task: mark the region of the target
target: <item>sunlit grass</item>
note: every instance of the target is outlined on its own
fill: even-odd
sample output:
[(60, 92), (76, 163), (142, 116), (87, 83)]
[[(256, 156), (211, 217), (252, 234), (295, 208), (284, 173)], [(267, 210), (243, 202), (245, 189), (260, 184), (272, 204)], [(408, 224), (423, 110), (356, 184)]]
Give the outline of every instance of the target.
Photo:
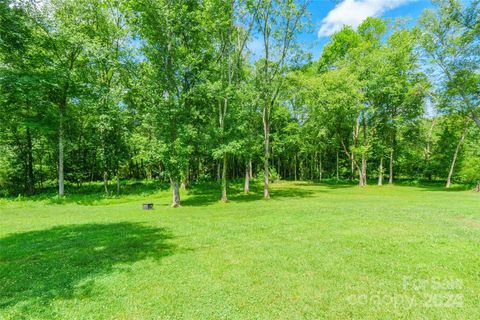
[[(7, 319), (27, 318), (48, 319), (323, 319), (395, 319), (399, 318), (480, 319), (480, 195), (467, 190), (446, 191), (439, 186), (370, 186), (364, 189), (345, 184), (316, 184), (284, 182), (272, 185), (272, 200), (261, 200), (261, 186), (253, 186), (253, 194), (243, 196), (240, 184), (232, 184), (229, 204), (218, 203), (218, 185), (198, 185), (183, 194), (183, 206), (178, 209), (169, 208), (170, 196), (169, 190), (142, 185), (117, 197), (105, 197), (99, 192), (79, 192), (55, 203), (53, 194), (26, 199), (10, 199), (0, 202), (0, 314)], [(155, 202), (155, 211), (142, 211), (142, 202), (149, 200)]]

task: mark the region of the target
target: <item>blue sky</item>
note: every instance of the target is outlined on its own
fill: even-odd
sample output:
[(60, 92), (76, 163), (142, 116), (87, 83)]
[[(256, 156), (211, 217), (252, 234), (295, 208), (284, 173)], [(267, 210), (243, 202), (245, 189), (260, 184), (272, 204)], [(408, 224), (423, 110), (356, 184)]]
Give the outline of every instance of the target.
[(313, 27), (313, 31), (301, 35), (300, 39), (301, 43), (309, 47), (314, 59), (318, 58), (324, 45), (329, 41), (329, 35), (340, 28), (345, 24), (351, 25), (355, 27), (368, 16), (374, 16), (392, 19), (399, 18), (407, 18), (410, 25), (414, 24), (424, 9), (432, 7), (431, 0), (344, 0), (340, 1), (328, 0), (312, 0), (309, 9), (311, 15)]

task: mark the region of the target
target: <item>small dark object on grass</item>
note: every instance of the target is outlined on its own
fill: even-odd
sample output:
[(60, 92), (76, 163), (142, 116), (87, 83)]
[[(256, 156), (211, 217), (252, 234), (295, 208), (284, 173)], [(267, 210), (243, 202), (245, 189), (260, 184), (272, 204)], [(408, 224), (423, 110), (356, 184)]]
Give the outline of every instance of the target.
[(143, 205), (143, 209), (146, 210), (153, 210), (153, 203), (144, 203)]

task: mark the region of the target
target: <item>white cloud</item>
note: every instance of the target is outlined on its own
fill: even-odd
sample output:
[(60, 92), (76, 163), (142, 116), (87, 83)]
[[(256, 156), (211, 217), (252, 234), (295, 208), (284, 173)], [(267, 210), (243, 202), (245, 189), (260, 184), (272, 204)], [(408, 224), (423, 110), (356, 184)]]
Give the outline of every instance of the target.
[(322, 20), (320, 29), (317, 36), (322, 37), (329, 36), (338, 31), (346, 24), (355, 28), (364, 20), (368, 17), (373, 17), (381, 15), (385, 12), (415, 0), (344, 0), (328, 13), (328, 15)]

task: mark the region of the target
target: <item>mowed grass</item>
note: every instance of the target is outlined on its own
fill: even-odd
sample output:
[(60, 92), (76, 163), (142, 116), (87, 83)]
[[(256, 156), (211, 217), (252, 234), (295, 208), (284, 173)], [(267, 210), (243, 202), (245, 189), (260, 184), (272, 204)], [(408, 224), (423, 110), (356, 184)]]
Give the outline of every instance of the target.
[[(169, 208), (170, 193), (166, 190), (140, 195), (131, 194), (118, 198), (82, 202), (80, 197), (55, 203), (47, 199), (0, 201), (0, 319), (336, 319), (480, 319), (480, 193), (423, 186), (370, 186), (362, 190), (356, 186), (284, 182), (272, 185), (272, 200), (261, 200), (260, 185), (252, 195), (241, 195), (239, 186), (234, 186), (230, 203), (217, 203), (218, 187), (195, 187), (185, 195), (182, 208)], [(155, 202), (155, 211), (143, 211), (140, 205), (147, 200)]]

